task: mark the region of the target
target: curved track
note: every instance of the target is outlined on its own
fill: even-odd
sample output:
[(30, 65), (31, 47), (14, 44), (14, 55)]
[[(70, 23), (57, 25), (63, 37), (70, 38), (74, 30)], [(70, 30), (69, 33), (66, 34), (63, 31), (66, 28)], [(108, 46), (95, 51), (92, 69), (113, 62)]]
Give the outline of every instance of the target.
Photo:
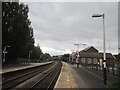
[(16, 74), (15, 77), (9, 78), (2, 82), (4, 83), (2, 83), (3, 89), (23, 88), (53, 88), (55, 83), (55, 81), (56, 81), (61, 69), (62, 64), (59, 62), (52, 62), (54, 63), (43, 66), (35, 68), (32, 70), (33, 69), (26, 71), (24, 71), (26, 72), (19, 75), (18, 76), (16, 71), (15, 74)]
[(39, 78), (39, 79), (35, 84), (30, 87), (30, 88), (34, 89), (32, 88), (43, 88), (47, 89), (54, 88), (54, 86), (60, 73), (62, 64), (58, 62), (57, 63), (57, 64), (49, 69), (48, 68), (47, 73), (45, 73), (44, 77)]

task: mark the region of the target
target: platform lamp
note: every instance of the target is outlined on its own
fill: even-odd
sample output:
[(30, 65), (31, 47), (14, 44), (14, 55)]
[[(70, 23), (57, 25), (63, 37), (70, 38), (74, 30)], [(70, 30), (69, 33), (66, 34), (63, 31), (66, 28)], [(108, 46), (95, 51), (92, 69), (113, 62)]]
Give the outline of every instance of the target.
[(105, 14), (93, 14), (92, 17), (95, 18), (102, 17), (103, 19), (103, 46), (104, 54), (103, 67), (103, 72), (104, 84), (107, 84), (107, 79), (106, 66), (106, 54), (105, 41), (105, 24), (104, 20), (105, 18)]
[(73, 45), (77, 46), (78, 50), (77, 51), (77, 57), (79, 61), (79, 46), (81, 45), (85, 45), (86, 46), (88, 44), (75, 44)]
[(30, 62), (30, 58), (32, 51), (29, 51), (29, 61), (27, 62)]

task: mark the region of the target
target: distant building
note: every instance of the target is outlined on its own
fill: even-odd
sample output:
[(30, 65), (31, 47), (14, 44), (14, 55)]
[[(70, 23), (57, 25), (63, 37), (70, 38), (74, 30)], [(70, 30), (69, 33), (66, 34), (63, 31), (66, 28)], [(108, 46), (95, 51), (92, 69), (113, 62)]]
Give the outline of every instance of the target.
[[(102, 64), (103, 58), (103, 53), (98, 52), (98, 50), (92, 46), (89, 47), (84, 49), (79, 52), (79, 62), (81, 65), (90, 66), (100, 66), (98, 65)], [(106, 53), (106, 58), (107, 66), (112, 67), (114, 65), (115, 57), (110, 53)], [(77, 55), (76, 53), (76, 56), (74, 55), (75, 58)]]
[(70, 54), (69, 61), (69, 62), (73, 63), (71, 62), (76, 63), (77, 53), (76, 52), (72, 52), (72, 54)]

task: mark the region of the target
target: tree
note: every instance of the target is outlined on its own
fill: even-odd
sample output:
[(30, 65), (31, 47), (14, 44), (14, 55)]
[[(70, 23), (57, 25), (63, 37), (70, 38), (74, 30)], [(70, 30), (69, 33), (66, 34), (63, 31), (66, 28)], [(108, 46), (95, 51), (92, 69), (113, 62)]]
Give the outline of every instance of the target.
[(51, 58), (50, 54), (46, 53), (44, 54), (42, 54), (41, 58), (43, 59), (41, 60), (47, 61), (51, 59)]
[(69, 54), (66, 54), (62, 55), (62, 60), (66, 62), (69, 60)]
[(24, 3), (19, 4), (18, 2), (2, 2), (2, 51), (6, 45), (7, 45), (11, 46), (9, 50), (9, 53), (8, 53), (6, 58), (8, 63), (15, 62), (17, 58), (22, 57), (27, 57), (30, 50), (34, 47), (34, 43), (33, 30), (31, 26), (31, 23), (29, 19), (28, 18), (28, 14), (29, 10), (28, 6), (23, 4)]
[(42, 54), (43, 54), (41, 48), (40, 50), (40, 46), (34, 46), (32, 50), (31, 57), (31, 59), (40, 59)]
[(69, 54), (63, 54), (65, 55), (53, 56), (52, 59), (54, 60), (65, 61), (66, 63), (69, 59)]

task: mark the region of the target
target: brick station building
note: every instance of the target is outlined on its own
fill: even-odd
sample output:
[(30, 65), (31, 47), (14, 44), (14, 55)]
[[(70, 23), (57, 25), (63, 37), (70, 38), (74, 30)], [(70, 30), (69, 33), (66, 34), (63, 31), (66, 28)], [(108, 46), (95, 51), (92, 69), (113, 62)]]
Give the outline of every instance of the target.
[[(102, 63), (103, 57), (103, 53), (98, 52), (98, 50), (92, 46), (89, 47), (84, 49), (79, 52), (79, 62), (81, 65), (90, 66), (99, 66), (100, 62), (100, 59)], [(113, 67), (115, 59), (115, 57), (110, 53), (106, 53), (106, 58), (107, 66), (109, 67)], [(76, 56), (77, 58), (77, 54), (75, 54), (74, 58), (74, 60)]]

